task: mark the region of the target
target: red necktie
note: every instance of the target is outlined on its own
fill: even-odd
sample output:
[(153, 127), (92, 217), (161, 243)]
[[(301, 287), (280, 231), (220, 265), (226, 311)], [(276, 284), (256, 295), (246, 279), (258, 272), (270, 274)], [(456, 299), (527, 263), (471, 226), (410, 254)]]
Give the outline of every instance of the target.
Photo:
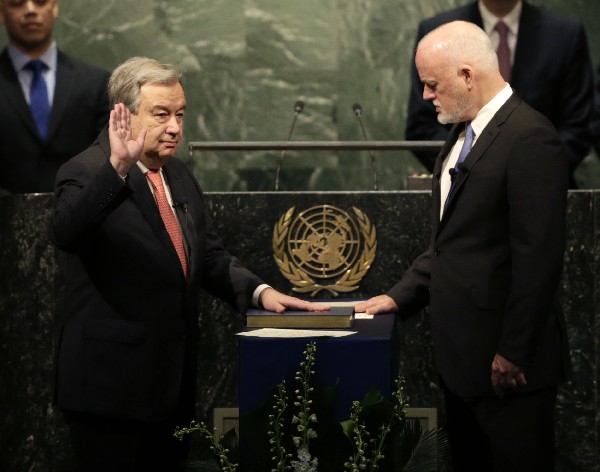
[(503, 21), (499, 21), (495, 26), (495, 30), (498, 31), (500, 38), (497, 51), (500, 73), (506, 82), (510, 82), (511, 74), (511, 70), (510, 51), (508, 43), (508, 26)]
[(154, 190), (154, 194), (159, 210), (161, 216), (180, 260), (185, 277), (189, 276), (188, 264), (182, 237), (181, 229), (174, 213), (167, 199), (162, 179), (159, 171), (149, 170), (147, 176), (151, 183)]

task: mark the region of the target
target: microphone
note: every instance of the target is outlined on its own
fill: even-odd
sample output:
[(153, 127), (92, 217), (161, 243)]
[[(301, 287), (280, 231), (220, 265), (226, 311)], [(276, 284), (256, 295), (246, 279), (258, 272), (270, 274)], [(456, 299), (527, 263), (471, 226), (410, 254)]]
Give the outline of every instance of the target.
[(188, 208), (186, 202), (176, 201), (175, 200), (172, 205), (174, 209), (180, 208), (181, 209), (185, 212), (187, 213)]
[(454, 182), (459, 172), (454, 168), (450, 168), (449, 171), (451, 182)]
[[(357, 118), (361, 129), (364, 141), (369, 141), (368, 135), (362, 119), (362, 108), (359, 103), (355, 103), (352, 105), (352, 109)], [(378, 178), (375, 160), (372, 150), (369, 153), (371, 161), (373, 175), (374, 185), (374, 190), (378, 190)]]
[[(298, 115), (303, 111), (304, 106), (304, 102), (301, 100), (297, 100), (294, 105), (294, 115), (288, 132), (287, 141), (290, 141), (297, 119)], [(275, 189), (276, 191), (279, 190), (279, 184), (280, 172), (282, 165), (283, 159), (286, 149), (282, 150), (279, 158), (278, 165), (276, 170)]]
[(450, 175), (451, 181), (452, 182), (454, 182), (456, 178), (458, 178), (459, 174), (462, 173), (467, 174), (469, 171), (468, 167), (463, 163), (461, 161), (454, 169), (454, 167), (449, 169), (448, 171)]

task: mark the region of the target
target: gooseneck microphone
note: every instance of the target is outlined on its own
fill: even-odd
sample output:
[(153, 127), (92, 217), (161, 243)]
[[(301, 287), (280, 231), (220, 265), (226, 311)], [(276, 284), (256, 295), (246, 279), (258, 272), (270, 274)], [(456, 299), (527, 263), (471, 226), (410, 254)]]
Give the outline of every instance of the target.
[[(368, 135), (362, 119), (362, 108), (359, 103), (355, 103), (352, 105), (352, 109), (357, 118), (361, 129), (364, 141), (369, 141)], [(377, 170), (374, 155), (372, 149), (369, 153), (371, 161), (373, 176), (373, 189), (378, 191), (378, 179)]]
[[(304, 102), (300, 100), (297, 100), (294, 105), (294, 115), (288, 132), (287, 141), (290, 141), (297, 119), (298, 115), (303, 111), (304, 106)], [(280, 172), (285, 152), (285, 148), (281, 152), (278, 162), (278, 165), (276, 170), (275, 187), (275, 191), (279, 190)]]

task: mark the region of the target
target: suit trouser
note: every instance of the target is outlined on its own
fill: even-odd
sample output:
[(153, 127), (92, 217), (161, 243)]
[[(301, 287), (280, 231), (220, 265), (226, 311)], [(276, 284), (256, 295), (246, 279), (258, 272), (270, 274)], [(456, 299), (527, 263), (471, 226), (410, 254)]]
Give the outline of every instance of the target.
[(454, 472), (516, 472), (555, 471), (555, 455), (554, 416), (557, 387), (552, 387), (531, 392), (506, 394), (502, 399), (496, 397), (470, 398), (461, 398), (444, 387), (447, 422), (447, 428)]

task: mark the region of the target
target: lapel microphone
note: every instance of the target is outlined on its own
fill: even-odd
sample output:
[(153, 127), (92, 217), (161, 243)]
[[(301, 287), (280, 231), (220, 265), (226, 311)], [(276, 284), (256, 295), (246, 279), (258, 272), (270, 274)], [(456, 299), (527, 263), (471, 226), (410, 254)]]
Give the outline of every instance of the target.
[(173, 201), (172, 207), (175, 209), (181, 209), (185, 212), (187, 213), (188, 209), (187, 204), (186, 202), (179, 201), (175, 201), (174, 203)]
[(458, 168), (450, 168), (448, 172), (449, 172), (451, 180), (451, 182), (453, 182), (458, 178), (459, 174), (463, 173), (464, 174), (466, 175), (469, 171), (468, 167), (463, 163), (459, 163), (457, 167)]
[(458, 173), (460, 172), (454, 168), (450, 168), (449, 171), (450, 178), (452, 183), (454, 182), (456, 178)]

